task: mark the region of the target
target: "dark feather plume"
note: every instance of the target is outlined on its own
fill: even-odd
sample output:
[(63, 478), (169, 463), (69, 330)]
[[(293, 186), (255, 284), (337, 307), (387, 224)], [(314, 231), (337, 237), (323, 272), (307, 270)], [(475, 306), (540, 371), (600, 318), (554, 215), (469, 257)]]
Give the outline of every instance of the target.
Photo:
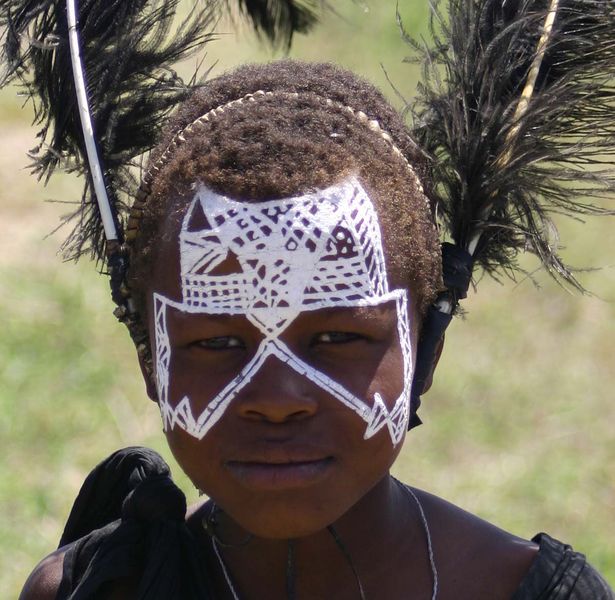
[[(78, 5), (81, 50), (94, 129), (108, 193), (121, 232), (129, 203), (137, 187), (135, 165), (155, 144), (168, 114), (189, 94), (197, 82), (184, 82), (173, 69), (174, 64), (202, 49), (212, 37), (211, 29), (225, 3), (218, 0), (203, 0), (194, 4), (186, 19), (180, 21), (176, 14), (181, 0), (79, 0)], [(34, 107), (35, 124), (40, 126), (38, 147), (32, 151), (33, 170), (45, 180), (58, 168), (73, 170), (85, 178), (85, 187), (80, 205), (66, 220), (75, 224), (63, 247), (65, 256), (73, 260), (86, 253), (102, 261), (107, 248), (98, 207), (93, 192), (78, 112), (70, 58), (65, 0), (0, 0), (0, 25), (4, 71), (0, 77), (0, 86), (17, 80), (24, 88)], [(290, 41), (293, 32), (306, 30), (316, 20), (310, 3), (293, 0), (238, 0), (255, 27), (273, 40)]]
[[(605, 207), (605, 199), (613, 199), (615, 180), (613, 155), (615, 148), (615, 2), (607, 0), (447, 0), (449, 17), (442, 16), (442, 2), (435, 4), (431, 27), (434, 43), (428, 47), (403, 35), (419, 54), (425, 73), (416, 103), (412, 106), (417, 140), (433, 158), (434, 196), (439, 205), (440, 218), (453, 241), (473, 254), (474, 262), (490, 273), (503, 272), (513, 276), (519, 250), (532, 250), (556, 279), (582, 290), (582, 286), (557, 254), (557, 232), (550, 217), (555, 213), (576, 214), (614, 214)], [(549, 13), (555, 17), (551, 29), (546, 26)], [(528, 101), (524, 108), (519, 105), (524, 93)]]
[(257, 32), (263, 34), (274, 43), (280, 42), (289, 47), (294, 33), (304, 33), (310, 30), (316, 23), (318, 19), (318, 10), (324, 4), (323, 0), (239, 0), (240, 9), (252, 22)]
[[(136, 0), (84, 0), (79, 3), (79, 24), (82, 54), (88, 86), (87, 90), (99, 153), (102, 158), (107, 190), (120, 226), (124, 217), (127, 197), (134, 189), (132, 162), (153, 146), (168, 112), (191, 91), (172, 69), (172, 65), (200, 47), (211, 37), (209, 32), (213, 17), (211, 9), (195, 10), (169, 36), (174, 20), (177, 0), (158, 1)], [(85, 155), (83, 136), (79, 119), (68, 44), (66, 8), (64, 2), (47, 0), (0, 0), (0, 26), (5, 27), (3, 84), (16, 80), (24, 86), (34, 106), (35, 123), (41, 127), (38, 136), (41, 143), (32, 152), (34, 170), (40, 177), (47, 178), (58, 168), (68, 168), (86, 177), (81, 206), (65, 220), (75, 221), (74, 229), (62, 247), (67, 258), (75, 258), (87, 253), (101, 260), (105, 254), (106, 244)]]

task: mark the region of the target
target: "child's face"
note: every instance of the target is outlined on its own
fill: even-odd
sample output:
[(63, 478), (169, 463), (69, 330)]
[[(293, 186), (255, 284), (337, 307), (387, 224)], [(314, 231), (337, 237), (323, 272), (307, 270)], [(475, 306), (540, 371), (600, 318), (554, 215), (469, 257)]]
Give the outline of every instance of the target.
[(389, 290), (377, 216), (372, 203), (358, 181), (352, 178), (332, 188), (301, 197), (261, 203), (241, 203), (215, 194), (200, 185), (184, 218), (179, 238), (165, 235), (154, 270), (150, 310), (152, 339), (156, 340), (156, 369), (158, 397), (169, 443), (179, 463), (196, 485), (217, 501), (236, 521), (253, 533), (267, 537), (291, 537), (315, 532), (340, 517), (385, 475), (397, 454), (407, 426), (410, 384), (412, 376), (414, 319), (409, 319), (407, 290)]

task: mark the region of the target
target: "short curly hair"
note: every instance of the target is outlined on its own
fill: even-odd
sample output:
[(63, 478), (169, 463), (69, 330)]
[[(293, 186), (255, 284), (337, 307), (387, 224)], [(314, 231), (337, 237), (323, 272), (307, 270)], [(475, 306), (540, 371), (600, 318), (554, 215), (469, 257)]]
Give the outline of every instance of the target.
[(166, 127), (162, 140), (153, 152), (135, 211), (139, 227), (132, 225), (135, 234), (130, 246), (130, 267), (128, 282), (140, 314), (145, 314), (145, 290), (156, 251), (156, 241), (162, 221), (174, 219), (178, 224), (192, 197), (191, 189), (195, 182), (200, 182), (218, 192), (246, 202), (255, 202), (292, 196), (334, 185), (349, 175), (357, 176), (375, 204), (384, 233), (384, 247), (389, 275), (399, 284), (411, 288), (421, 315), (441, 288), (441, 252), (432, 210), (424, 190), (429, 190), (429, 174), (426, 160), (412, 139), (401, 117), (374, 86), (350, 72), (330, 64), (283, 60), (261, 65), (246, 65), (210, 81), (194, 93), (177, 111)]

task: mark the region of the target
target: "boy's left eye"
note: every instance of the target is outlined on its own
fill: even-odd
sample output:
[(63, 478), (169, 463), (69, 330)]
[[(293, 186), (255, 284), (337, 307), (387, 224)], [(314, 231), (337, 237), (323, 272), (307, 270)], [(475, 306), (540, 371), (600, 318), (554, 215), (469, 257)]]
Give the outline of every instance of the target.
[(312, 340), (312, 345), (319, 344), (341, 344), (348, 343), (364, 339), (364, 337), (355, 333), (339, 331), (330, 331), (317, 334)]

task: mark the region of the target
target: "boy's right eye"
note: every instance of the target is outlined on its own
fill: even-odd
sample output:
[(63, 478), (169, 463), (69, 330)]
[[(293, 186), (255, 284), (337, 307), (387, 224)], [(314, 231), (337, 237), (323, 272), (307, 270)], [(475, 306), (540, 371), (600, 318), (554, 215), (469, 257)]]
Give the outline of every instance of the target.
[(201, 349), (218, 351), (222, 350), (245, 349), (245, 344), (241, 339), (235, 336), (217, 336), (209, 338), (196, 341), (190, 344), (191, 347)]
[(365, 338), (359, 334), (351, 332), (341, 331), (328, 331), (317, 334), (312, 340), (311, 345), (322, 344), (344, 344), (354, 342)]

